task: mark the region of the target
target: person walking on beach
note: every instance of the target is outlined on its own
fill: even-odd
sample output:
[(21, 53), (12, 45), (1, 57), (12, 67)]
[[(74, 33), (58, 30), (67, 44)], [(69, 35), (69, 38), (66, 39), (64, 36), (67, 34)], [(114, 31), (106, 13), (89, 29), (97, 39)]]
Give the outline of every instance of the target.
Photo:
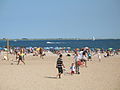
[(40, 58), (44, 59), (43, 58), (43, 49), (41, 47), (39, 50)]
[(83, 51), (83, 56), (81, 60), (81, 61), (85, 62), (85, 66), (87, 69), (87, 51), (85, 51), (87, 50)]
[(63, 65), (62, 54), (60, 54), (58, 59), (57, 60), (56, 67), (58, 70), (57, 78), (59, 76), (60, 79), (61, 77), (62, 72), (63, 74), (63, 68), (65, 68), (64, 63)]
[(21, 52), (21, 57), (22, 55), (23, 60), (25, 60), (25, 49), (23, 48), (19, 51)]
[(101, 61), (101, 51), (99, 50), (98, 49), (97, 54), (99, 61)]
[(77, 51), (76, 50), (74, 58), (75, 62), (75, 68), (76, 74), (80, 74), (79, 67), (80, 69), (80, 65), (78, 63), (80, 60), (80, 58)]
[(80, 58), (81, 62), (85, 62), (85, 67), (87, 67), (87, 57), (88, 53), (87, 55), (87, 50), (84, 50), (84, 48), (82, 48), (79, 53), (79, 60)]
[(19, 65), (20, 61), (24, 63), (24, 65), (25, 65), (23, 53), (21, 52), (17, 54), (19, 55), (17, 56), (19, 56), (17, 65)]

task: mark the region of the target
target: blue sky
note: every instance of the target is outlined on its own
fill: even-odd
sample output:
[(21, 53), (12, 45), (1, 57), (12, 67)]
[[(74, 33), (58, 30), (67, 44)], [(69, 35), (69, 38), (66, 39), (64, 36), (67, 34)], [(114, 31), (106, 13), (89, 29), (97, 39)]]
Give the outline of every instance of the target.
[(120, 38), (120, 0), (0, 0), (0, 38), (92, 38), (93, 35), (97, 38)]

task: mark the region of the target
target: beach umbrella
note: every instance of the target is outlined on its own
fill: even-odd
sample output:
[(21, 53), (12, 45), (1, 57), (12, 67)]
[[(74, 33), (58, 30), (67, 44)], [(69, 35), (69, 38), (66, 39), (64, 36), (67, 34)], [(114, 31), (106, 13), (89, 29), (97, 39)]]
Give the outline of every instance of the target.
[(85, 47), (85, 49), (90, 49), (87, 47)]
[(20, 49), (20, 47), (16, 47), (16, 49)]
[(74, 49), (77, 51), (80, 49), (78, 48)]
[(70, 47), (66, 47), (65, 50), (70, 50), (72, 48)]
[(1, 48), (0, 46), (0, 50), (3, 50), (2, 46)]
[(93, 51), (96, 49), (92, 48), (90, 49)]
[(108, 48), (108, 50), (112, 50), (114, 48)]
[(55, 47), (54, 49), (59, 50), (59, 47)]
[(41, 49), (39, 48), (35, 49), (38, 51)]
[(33, 47), (28, 47), (31, 49)]
[(59, 49), (64, 49), (61, 47), (59, 47)]
[(47, 47), (44, 47), (44, 49), (49, 50), (51, 48)]
[(100, 50), (100, 48), (95, 48), (95, 50)]
[(33, 47), (26, 47), (26, 49), (33, 49)]
[(71, 47), (67, 47), (67, 49), (71, 49)]
[(97, 50), (100, 50), (100, 48), (97, 48)]
[(26, 49), (29, 49), (29, 47), (26, 47)]
[(53, 47), (48, 47), (51, 49), (53, 49)]
[(6, 51), (9, 49), (5, 48), (3, 49)]

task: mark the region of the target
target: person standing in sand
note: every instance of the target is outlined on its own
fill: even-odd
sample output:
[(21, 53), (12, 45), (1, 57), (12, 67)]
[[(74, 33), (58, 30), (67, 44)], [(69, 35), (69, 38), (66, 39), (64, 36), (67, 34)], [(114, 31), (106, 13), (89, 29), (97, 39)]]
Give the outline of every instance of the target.
[(99, 61), (101, 61), (101, 51), (99, 50), (98, 49), (97, 54)]
[(24, 54), (22, 50), (20, 50), (22, 51), (18, 53), (18, 57), (19, 56), (17, 65), (19, 65), (20, 61), (24, 63), (25, 66), (24, 58)]
[(71, 74), (72, 76), (75, 72), (75, 68), (74, 63), (72, 63), (70, 68), (71, 72)]
[(58, 59), (57, 60), (56, 67), (58, 70), (57, 78), (59, 76), (60, 79), (61, 77), (62, 72), (63, 74), (63, 68), (65, 68), (64, 63), (63, 65), (62, 54), (60, 54)]
[(85, 66), (87, 69), (87, 50), (84, 50), (83, 53), (81, 61), (85, 62)]
[(80, 60), (80, 56), (79, 56), (77, 51), (76, 50), (74, 58), (75, 62), (75, 68), (76, 74), (80, 74), (80, 70), (79, 72), (80, 65), (78, 63)]
[(79, 59), (83, 62), (85, 62), (85, 67), (87, 67), (87, 57), (88, 53), (87, 55), (87, 50), (84, 50), (84, 48), (82, 48), (79, 53)]
[(41, 47), (39, 50), (40, 58), (44, 59), (43, 58), (43, 49)]
[(91, 50), (89, 48), (87, 51), (87, 55), (88, 61), (92, 61), (92, 57)]
[(23, 48), (19, 51), (21, 52), (21, 57), (22, 55), (23, 60), (25, 60), (25, 49)]

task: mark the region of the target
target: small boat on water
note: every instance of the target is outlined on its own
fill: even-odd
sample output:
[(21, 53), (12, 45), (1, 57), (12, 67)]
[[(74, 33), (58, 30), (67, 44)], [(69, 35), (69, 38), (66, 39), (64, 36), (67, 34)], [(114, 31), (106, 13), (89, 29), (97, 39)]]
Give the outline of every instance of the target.
[(46, 42), (47, 44), (51, 44), (53, 42)]
[(14, 40), (15, 43), (17, 40)]
[(95, 41), (95, 37), (93, 35), (92, 40)]

